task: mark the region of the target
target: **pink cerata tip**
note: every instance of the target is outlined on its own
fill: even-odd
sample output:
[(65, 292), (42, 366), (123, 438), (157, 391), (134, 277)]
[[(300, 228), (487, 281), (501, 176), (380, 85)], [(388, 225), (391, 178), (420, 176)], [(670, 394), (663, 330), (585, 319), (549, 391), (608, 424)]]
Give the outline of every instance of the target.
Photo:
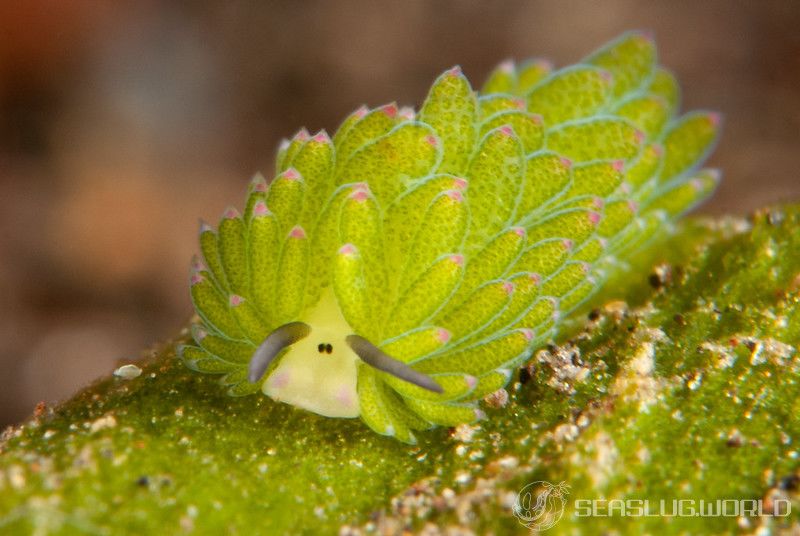
[(328, 143), (330, 142), (330, 138), (326, 131), (324, 130), (323, 130), (318, 133), (312, 138), (312, 141), (319, 143)]
[(290, 180), (297, 180), (301, 178), (301, 176), (299, 172), (294, 168), (288, 168), (283, 174), (283, 178)]
[(507, 74), (511, 74), (514, 72), (515, 66), (513, 59), (507, 59), (499, 64), (498, 69), (500, 71)]
[(534, 114), (530, 116), (530, 118), (531, 122), (536, 125), (541, 125), (543, 122), (543, 117), (538, 114)]
[(451, 261), (457, 265), (462, 266), (464, 263), (464, 259), (463, 255), (459, 254), (455, 254), (457, 255), (452, 255), (450, 258)]
[(265, 202), (260, 200), (254, 205), (253, 210), (253, 214), (256, 216), (265, 216), (271, 214)]
[(338, 250), (339, 254), (346, 256), (354, 255), (357, 251), (356, 247), (352, 244), (349, 243), (344, 245)]
[(509, 282), (505, 282), (503, 285), (503, 288), (506, 293), (510, 295), (513, 293), (515, 288), (513, 283)]
[(461, 191), (459, 190), (449, 190), (445, 192), (446, 196), (459, 203), (463, 201), (463, 196)]
[(628, 202), (628, 206), (629, 208), (632, 213), (636, 213), (638, 210), (638, 203), (632, 200), (631, 200), (629, 201)]
[(702, 180), (695, 178), (690, 181), (690, 183), (695, 191), (699, 192), (703, 190), (704, 188), (704, 184)]
[(525, 237), (526, 235), (526, 229), (522, 227), (512, 227), (512, 232), (513, 232), (520, 237)]
[(462, 71), (461, 67), (457, 65), (453, 67), (447, 71), (447, 74), (451, 76), (461, 76), (462, 72)]
[(620, 172), (623, 170), (625, 164), (624, 160), (616, 160), (612, 162), (612, 166), (615, 171)]
[(398, 108), (395, 103), (391, 103), (382, 107), (381, 109), (384, 114), (390, 118), (395, 118), (398, 112)]
[(708, 118), (711, 123), (715, 127), (719, 125), (721, 121), (721, 114), (717, 112), (711, 112), (709, 113), (708, 114)]
[(235, 208), (231, 207), (230, 207), (225, 210), (223, 217), (226, 219), (234, 219), (238, 217), (239, 217), (239, 213)]
[(563, 248), (568, 251), (572, 249), (573, 245), (573, 241), (569, 239), (563, 239), (562, 244)]
[(636, 142), (637, 145), (641, 145), (645, 140), (646, 136), (644, 132), (640, 130), (636, 130), (634, 133), (634, 138)]
[(205, 281), (204, 275), (197, 273), (191, 275), (190, 282), (191, 285), (196, 285)]
[(464, 377), (467, 384), (468, 388), (473, 389), (477, 384), (478, 380), (474, 376), (468, 375)]
[(290, 231), (290, 235), (292, 238), (296, 238), (301, 239), (306, 238), (306, 234), (304, 230), (301, 226), (296, 226)]
[(259, 192), (265, 192), (267, 187), (266, 181), (260, 173), (256, 173), (252, 179), (250, 185), (252, 191)]
[(295, 135), (295, 139), (299, 141), (307, 141), (310, 135), (308, 131), (304, 128), (303, 128)]
[(234, 307), (238, 306), (243, 303), (244, 303), (245, 299), (243, 297), (234, 294), (229, 297), (229, 301), (230, 305)]
[(429, 144), (434, 147), (438, 145), (438, 139), (433, 135), (428, 135), (425, 137), (425, 141)]
[(367, 106), (366, 105), (362, 105), (352, 114), (357, 118), (361, 118), (367, 114), (369, 110)]
[(604, 204), (604, 200), (602, 198), (596, 197), (593, 200), (592, 205), (593, 203), (594, 208), (599, 209), (603, 208)]
[(454, 178), (453, 181), (453, 187), (460, 190), (465, 190), (468, 184), (467, 180), (463, 178)]
[(437, 339), (443, 344), (447, 343), (450, 339), (451, 337), (451, 333), (446, 329), (442, 328), (438, 328), (436, 334)]
[(560, 160), (561, 164), (568, 169), (572, 167), (573, 164), (571, 160), (565, 157), (562, 157)]
[(525, 328), (523, 328), (519, 331), (521, 331), (525, 338), (529, 341), (533, 339), (534, 335), (534, 334), (533, 330)]
[(589, 220), (592, 225), (596, 225), (600, 220), (601, 218), (600, 214), (596, 212), (589, 212), (588, 216)]
[(368, 190), (359, 188), (354, 190), (348, 197), (348, 198), (358, 202), (362, 202), (369, 198), (369, 194)]
[(513, 130), (511, 126), (509, 125), (504, 125), (499, 128), (500, 133), (501, 133), (506, 136), (512, 136), (513, 134)]
[(538, 285), (541, 281), (541, 275), (537, 273), (529, 273), (528, 278), (536, 285)]

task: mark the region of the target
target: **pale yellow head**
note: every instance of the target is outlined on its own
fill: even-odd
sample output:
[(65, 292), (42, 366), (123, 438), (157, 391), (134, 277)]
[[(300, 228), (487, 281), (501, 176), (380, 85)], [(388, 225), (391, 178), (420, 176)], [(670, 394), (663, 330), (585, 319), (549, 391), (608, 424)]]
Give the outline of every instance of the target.
[(359, 359), (344, 339), (354, 332), (344, 318), (332, 292), (328, 289), (304, 320), (311, 328), (310, 334), (288, 348), (273, 371), (263, 379), (262, 391), (275, 400), (288, 403), (328, 417), (356, 417), (360, 414), (357, 392), (357, 368)]

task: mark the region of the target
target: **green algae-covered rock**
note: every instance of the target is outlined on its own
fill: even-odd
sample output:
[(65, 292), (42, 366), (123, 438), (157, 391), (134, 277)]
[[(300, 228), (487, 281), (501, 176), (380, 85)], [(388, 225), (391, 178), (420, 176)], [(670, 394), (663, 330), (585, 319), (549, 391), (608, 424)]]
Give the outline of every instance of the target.
[[(40, 408), (31, 420), (5, 432), (0, 449), (0, 534), (340, 534), (422, 532), (429, 534), (528, 533), (512, 512), (519, 491), (529, 483), (545, 481), (566, 490), (563, 515), (548, 533), (717, 533), (798, 530), (800, 466), (800, 355), (800, 207), (788, 207), (764, 212), (745, 220), (689, 220), (665, 243), (634, 262), (623, 284), (613, 282), (562, 338), (536, 353), (506, 388), (488, 397), (490, 418), (475, 424), (431, 430), (414, 447), (375, 434), (356, 420), (327, 418), (261, 397), (228, 397), (212, 376), (194, 374), (176, 356), (175, 349), (189, 334), (152, 351), (138, 366), (99, 381), (57, 408)], [(670, 514), (673, 500), (763, 500), (764, 506), (791, 505), (786, 517), (638, 517), (630, 516), (586, 517), (582, 503), (592, 500), (648, 500), (654, 509), (663, 498)]]

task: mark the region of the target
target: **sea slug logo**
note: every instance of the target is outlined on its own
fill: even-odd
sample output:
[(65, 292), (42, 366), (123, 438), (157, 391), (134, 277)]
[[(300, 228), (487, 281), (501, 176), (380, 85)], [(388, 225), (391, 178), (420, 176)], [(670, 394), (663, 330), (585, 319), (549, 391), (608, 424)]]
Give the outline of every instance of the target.
[(513, 509), (514, 515), (519, 519), (520, 523), (532, 530), (543, 531), (553, 527), (562, 517), (566, 503), (566, 498), (569, 493), (569, 486), (564, 482), (555, 485), (545, 481), (535, 481), (525, 486), (518, 494)]

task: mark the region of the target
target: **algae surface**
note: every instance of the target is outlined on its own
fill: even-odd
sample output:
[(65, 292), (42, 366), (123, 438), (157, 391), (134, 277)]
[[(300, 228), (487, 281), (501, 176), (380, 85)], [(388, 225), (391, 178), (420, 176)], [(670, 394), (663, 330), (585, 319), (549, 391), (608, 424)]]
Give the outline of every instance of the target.
[[(716, 533), (799, 530), (800, 416), (800, 207), (787, 207), (759, 213), (749, 220), (689, 220), (665, 243), (649, 251), (554, 343), (538, 351), (507, 390), (490, 397), (487, 420), (475, 425), (424, 432), (413, 447), (376, 435), (358, 420), (329, 419), (271, 401), (262, 395), (230, 398), (213, 377), (189, 372), (175, 356), (176, 340), (151, 351), (139, 364), (143, 374), (131, 379), (105, 377), (56, 408), (40, 407), (30, 421), (5, 432), (0, 449), (0, 534), (137, 534), (161, 531), (171, 534), (342, 534), (411, 532), (469, 534), (528, 534), (511, 512), (518, 490), (534, 480), (570, 485), (564, 516), (548, 533)], [(581, 517), (574, 501), (591, 499), (679, 500), (754, 499), (791, 501), (789, 516), (675, 517)]]

